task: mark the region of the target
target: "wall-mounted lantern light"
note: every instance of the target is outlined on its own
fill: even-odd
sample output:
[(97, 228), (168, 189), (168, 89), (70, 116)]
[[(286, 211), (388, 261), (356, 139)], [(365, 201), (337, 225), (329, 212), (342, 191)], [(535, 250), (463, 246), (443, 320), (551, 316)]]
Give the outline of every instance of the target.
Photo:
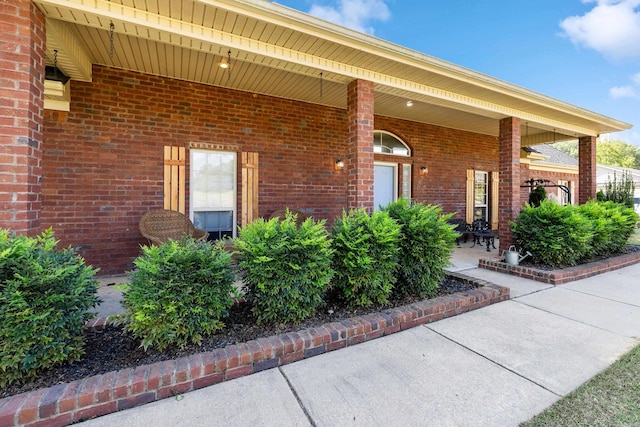
[(427, 175), (428, 173), (428, 168), (425, 166), (421, 166), (420, 169), (420, 175), (423, 176)]
[(345, 165), (343, 159), (337, 159), (335, 162), (335, 170), (337, 170), (338, 171), (343, 169)]

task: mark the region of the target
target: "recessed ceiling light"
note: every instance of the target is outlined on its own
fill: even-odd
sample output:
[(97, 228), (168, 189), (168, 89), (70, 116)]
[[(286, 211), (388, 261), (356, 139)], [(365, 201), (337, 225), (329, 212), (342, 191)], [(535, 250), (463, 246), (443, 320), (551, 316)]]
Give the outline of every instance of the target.
[(406, 106), (409, 107), (413, 106), (413, 102), (410, 100), (406, 102)]

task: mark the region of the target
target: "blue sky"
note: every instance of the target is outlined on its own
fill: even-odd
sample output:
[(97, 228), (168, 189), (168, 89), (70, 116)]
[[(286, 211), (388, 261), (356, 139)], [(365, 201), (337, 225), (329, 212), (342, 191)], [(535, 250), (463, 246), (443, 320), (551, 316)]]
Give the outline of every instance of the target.
[(608, 137), (640, 145), (640, 0), (505, 0), (487, 1), (453, 0), (445, 2), (430, 0), (277, 0), (279, 4), (370, 34), (374, 36), (579, 106), (633, 125), (632, 130), (613, 134)]

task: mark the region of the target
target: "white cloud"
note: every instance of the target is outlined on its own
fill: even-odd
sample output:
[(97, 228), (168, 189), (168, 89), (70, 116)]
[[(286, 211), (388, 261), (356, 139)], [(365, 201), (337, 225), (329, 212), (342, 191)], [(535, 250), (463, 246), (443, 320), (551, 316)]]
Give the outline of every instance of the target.
[(626, 85), (622, 86), (617, 86), (613, 87), (609, 90), (609, 94), (611, 98), (617, 99), (624, 98), (640, 98), (640, 72), (630, 77), (631, 84)]
[(386, 21), (391, 17), (390, 12), (384, 0), (338, 0), (336, 6), (327, 6), (314, 3), (310, 9), (309, 14), (331, 22), (340, 25), (362, 32), (370, 34), (374, 34), (374, 29), (368, 24), (372, 21)]
[(560, 23), (565, 35), (575, 44), (587, 47), (595, 50), (607, 57), (614, 60), (619, 60), (640, 57), (640, 0), (581, 0), (585, 3), (597, 3), (593, 9), (581, 16), (572, 16), (565, 19)]
[(609, 90), (609, 94), (612, 98), (616, 99), (623, 98), (633, 98), (637, 97), (637, 90), (632, 86), (629, 85), (625, 86), (619, 86), (613, 87)]

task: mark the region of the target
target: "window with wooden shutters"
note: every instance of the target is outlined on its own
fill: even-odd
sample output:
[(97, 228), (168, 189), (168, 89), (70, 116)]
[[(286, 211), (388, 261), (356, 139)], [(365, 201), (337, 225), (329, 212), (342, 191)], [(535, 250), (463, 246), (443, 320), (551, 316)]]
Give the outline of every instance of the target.
[(190, 207), (192, 219), (196, 227), (209, 232), (209, 239), (216, 240), (228, 237), (235, 237), (236, 207), (236, 181), (237, 157), (235, 152), (227, 152), (208, 150), (190, 149)]
[(495, 171), (489, 173), (471, 169), (467, 170), (466, 195), (466, 221), (470, 223), (477, 219), (483, 219), (488, 221), (492, 229), (498, 229), (499, 209), (499, 173)]
[(475, 171), (475, 175), (474, 214), (474, 220), (477, 219), (488, 220), (489, 200), (489, 192), (488, 173), (483, 171)]

